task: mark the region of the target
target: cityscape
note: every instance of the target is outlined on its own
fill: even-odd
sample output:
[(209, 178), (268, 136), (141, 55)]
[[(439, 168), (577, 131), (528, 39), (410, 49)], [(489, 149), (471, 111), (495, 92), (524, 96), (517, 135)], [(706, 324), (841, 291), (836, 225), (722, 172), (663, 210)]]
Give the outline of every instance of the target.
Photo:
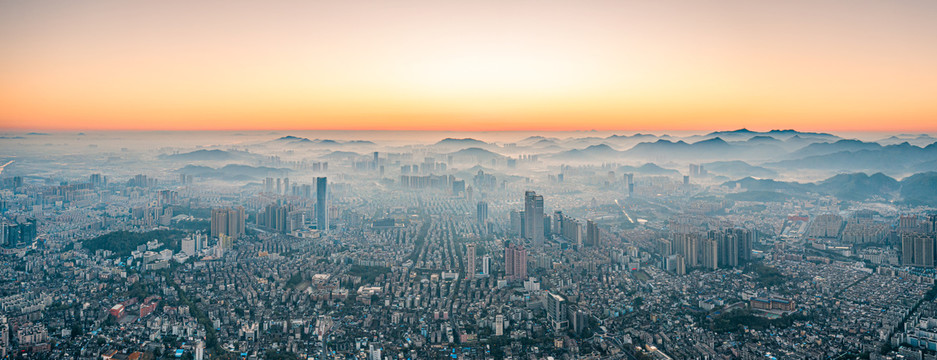
[[(2, 223), (2, 355), (14, 358), (366, 358), (370, 359), (489, 358), (753, 359), (760, 358), (933, 358), (937, 304), (935, 281), (937, 172), (929, 171), (937, 158), (937, 140), (925, 134), (865, 141), (794, 130), (759, 132), (741, 129), (677, 138), (668, 135), (528, 136), (512, 142), (486, 141), (469, 137), (394, 143), (365, 140), (336, 140), (264, 133), (209, 134), (224, 145), (165, 147), (163, 134), (26, 133), (5, 140), (12, 159), (0, 174)], [(901, 181), (883, 173), (865, 174), (870, 160), (898, 152), (919, 154), (894, 158)], [(813, 174), (819, 181), (790, 181), (784, 173)], [(649, 157), (662, 162), (627, 165)], [(205, 133), (178, 142), (206, 140)]]
[(0, 0), (0, 360), (41, 359), (102, 360), (377, 360), (472, 359), (495, 360), (800, 360), (937, 360), (937, 0), (808, 0), (762, 1), (714, 0), (242, 1)]

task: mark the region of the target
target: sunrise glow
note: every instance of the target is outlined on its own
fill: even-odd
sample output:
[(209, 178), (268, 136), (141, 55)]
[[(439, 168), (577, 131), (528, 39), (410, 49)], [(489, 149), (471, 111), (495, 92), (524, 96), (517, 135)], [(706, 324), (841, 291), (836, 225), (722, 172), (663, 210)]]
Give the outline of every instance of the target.
[(937, 5), (931, 1), (886, 2), (867, 0), (845, 3), (833, 1), (750, 2), (724, 0), (702, 3), (671, 1), (449, 2), (427, 1), (381, 2), (153, 2), (142, 5), (116, 1), (9, 1), (0, 6), (0, 129), (162, 129), (179, 130), (204, 129), (611, 130), (793, 127), (806, 130), (937, 131), (937, 21)]

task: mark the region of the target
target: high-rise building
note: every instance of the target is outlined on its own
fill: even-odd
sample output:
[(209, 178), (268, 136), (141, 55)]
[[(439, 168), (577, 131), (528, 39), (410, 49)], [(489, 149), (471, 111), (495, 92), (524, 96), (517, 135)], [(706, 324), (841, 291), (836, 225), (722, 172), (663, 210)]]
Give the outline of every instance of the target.
[(327, 232), (329, 228), (328, 193), (327, 177), (318, 177), (316, 180), (316, 190), (317, 194), (316, 213), (317, 228), (321, 232)]
[(683, 256), (685, 260), (686, 266), (691, 268), (699, 265), (699, 236), (696, 234), (678, 233), (674, 233), (672, 239), (674, 250), (675, 253)]
[(673, 249), (672, 242), (666, 239), (658, 239), (658, 251), (663, 258), (665, 258), (673, 254)]
[(283, 192), (279, 194), (284, 195), (289, 195), (290, 193), (290, 181), (288, 177), (283, 179)]
[(93, 187), (102, 187), (107, 185), (107, 178), (101, 174), (97, 173), (90, 175), (90, 182)]
[(906, 233), (901, 235), (901, 256), (902, 264), (905, 265), (920, 267), (934, 267), (935, 265), (935, 239), (932, 235), (920, 233)]
[(16, 223), (12, 223), (0, 222), (0, 246), (7, 248), (20, 248), (30, 246), (37, 237), (38, 235), (37, 228), (37, 220), (33, 219), (26, 219), (26, 222)]
[(506, 244), (504, 257), (505, 261), (505, 277), (509, 280), (527, 279), (527, 251), (521, 245), (515, 244)]
[(544, 240), (543, 224), (544, 214), (544, 204), (542, 195), (538, 195), (533, 191), (526, 191), (524, 199), (525, 207), (525, 217), (524, 236), (531, 241), (534, 247), (538, 248), (542, 248)]
[(570, 243), (579, 247), (583, 247), (582, 230), (582, 226), (579, 221), (560, 212), (555, 213), (559, 217), (558, 226), (560, 235)]
[(587, 231), (586, 242), (589, 246), (596, 247), (601, 246), (600, 234), (600, 230), (595, 222), (591, 220), (587, 220)]
[(716, 240), (710, 239), (702, 239), (700, 249), (701, 247), (701, 255), (700, 259), (704, 267), (711, 269), (717, 269), (719, 266), (719, 244)]
[(475, 275), (475, 263), (476, 251), (474, 242), (466, 245), (465, 263), (466, 267), (466, 273), (465, 275), (467, 279), (472, 279)]
[(491, 258), (492, 257), (488, 255), (484, 255), (481, 260), (482, 262), (482, 274), (485, 275), (490, 275)]
[(241, 206), (229, 208), (216, 208), (212, 209), (211, 224), (211, 237), (217, 237), (223, 234), (235, 239), (245, 234), (245, 209)]
[[(9, 344), (9, 326), (7, 317), (4, 315), (0, 315), (0, 358), (6, 358), (8, 352)], [(503, 323), (503, 316), (502, 321)]]
[(501, 336), (503, 335), (504, 327), (504, 315), (500, 314), (499, 314), (495, 316), (495, 319), (493, 324), (493, 328), (494, 336)]
[(194, 355), (194, 360), (204, 360), (204, 351), (205, 347), (204, 342), (200, 341), (199, 341), (196, 346), (195, 357)]
[(562, 296), (547, 292), (547, 317), (553, 326), (555, 331), (560, 331), (564, 329), (568, 326), (567, 315), (567, 302)]
[(266, 177), (264, 181), (264, 192), (270, 194), (268, 193), (273, 193), (274, 189), (274, 179), (271, 177)]
[(479, 224), (485, 224), (487, 220), (488, 216), (488, 203), (484, 201), (479, 201), (477, 204), (476, 219)]
[(509, 215), (510, 215), (510, 223), (509, 234), (516, 236), (524, 237), (524, 212), (522, 211), (512, 210)]

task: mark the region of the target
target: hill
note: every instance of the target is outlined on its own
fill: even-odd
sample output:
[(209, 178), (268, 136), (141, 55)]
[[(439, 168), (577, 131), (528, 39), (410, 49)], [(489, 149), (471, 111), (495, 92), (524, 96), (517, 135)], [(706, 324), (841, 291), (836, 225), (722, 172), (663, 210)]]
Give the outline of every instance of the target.
[(751, 165), (746, 162), (738, 160), (732, 161), (719, 161), (702, 164), (707, 171), (714, 174), (723, 175), (733, 178), (755, 177), (756, 178), (771, 178), (779, 176), (777, 172), (763, 167)]
[(240, 151), (210, 150), (203, 150), (196, 150), (191, 152), (174, 154), (165, 154), (159, 155), (159, 158), (163, 160), (180, 161), (222, 161), (241, 160), (257, 156), (247, 152)]
[(662, 176), (666, 176), (677, 177), (681, 176), (680, 172), (676, 170), (661, 167), (653, 163), (647, 163), (638, 167), (630, 166), (622, 166), (617, 169), (617, 172), (622, 173), (632, 173), (644, 175)]

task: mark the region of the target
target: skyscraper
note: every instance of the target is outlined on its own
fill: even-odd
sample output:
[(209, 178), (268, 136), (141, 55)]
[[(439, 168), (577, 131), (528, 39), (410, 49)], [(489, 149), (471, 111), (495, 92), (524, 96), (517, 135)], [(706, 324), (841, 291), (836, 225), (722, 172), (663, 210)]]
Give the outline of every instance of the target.
[(902, 264), (919, 267), (935, 267), (935, 250), (937, 250), (935, 246), (935, 237), (921, 233), (907, 233), (901, 235), (902, 252), (901, 253)]
[(224, 235), (236, 239), (245, 234), (245, 209), (241, 206), (229, 208), (216, 208), (212, 209), (211, 222), (211, 237), (217, 237)]
[(467, 279), (473, 279), (475, 275), (475, 263), (476, 251), (474, 242), (466, 245), (465, 266), (466, 264), (466, 275), (465, 273)]
[(515, 244), (507, 244), (505, 248), (505, 277), (509, 280), (525, 279), (527, 276), (527, 251), (521, 245)]
[(701, 257), (700, 259), (703, 266), (707, 268), (714, 269), (719, 268), (719, 244), (715, 239), (701, 239)]
[(597, 247), (601, 245), (600, 240), (600, 230), (595, 222), (591, 220), (587, 220), (587, 232), (586, 241), (589, 246)]
[(316, 214), (317, 228), (321, 232), (327, 232), (329, 227), (328, 198), (328, 192), (327, 177), (318, 177), (316, 180), (316, 189), (317, 193)]
[(478, 201), (477, 206), (476, 216), (478, 224), (483, 224), (487, 221), (488, 215), (488, 203), (483, 201)]
[(490, 275), (491, 257), (490, 255), (486, 255), (481, 258), (482, 263), (482, 274), (485, 275)]
[(538, 195), (533, 191), (526, 191), (524, 199), (525, 203), (525, 224), (524, 228), (525, 232), (524, 236), (531, 241), (534, 247), (542, 248), (544, 240), (543, 224), (544, 214), (544, 204), (542, 195)]

